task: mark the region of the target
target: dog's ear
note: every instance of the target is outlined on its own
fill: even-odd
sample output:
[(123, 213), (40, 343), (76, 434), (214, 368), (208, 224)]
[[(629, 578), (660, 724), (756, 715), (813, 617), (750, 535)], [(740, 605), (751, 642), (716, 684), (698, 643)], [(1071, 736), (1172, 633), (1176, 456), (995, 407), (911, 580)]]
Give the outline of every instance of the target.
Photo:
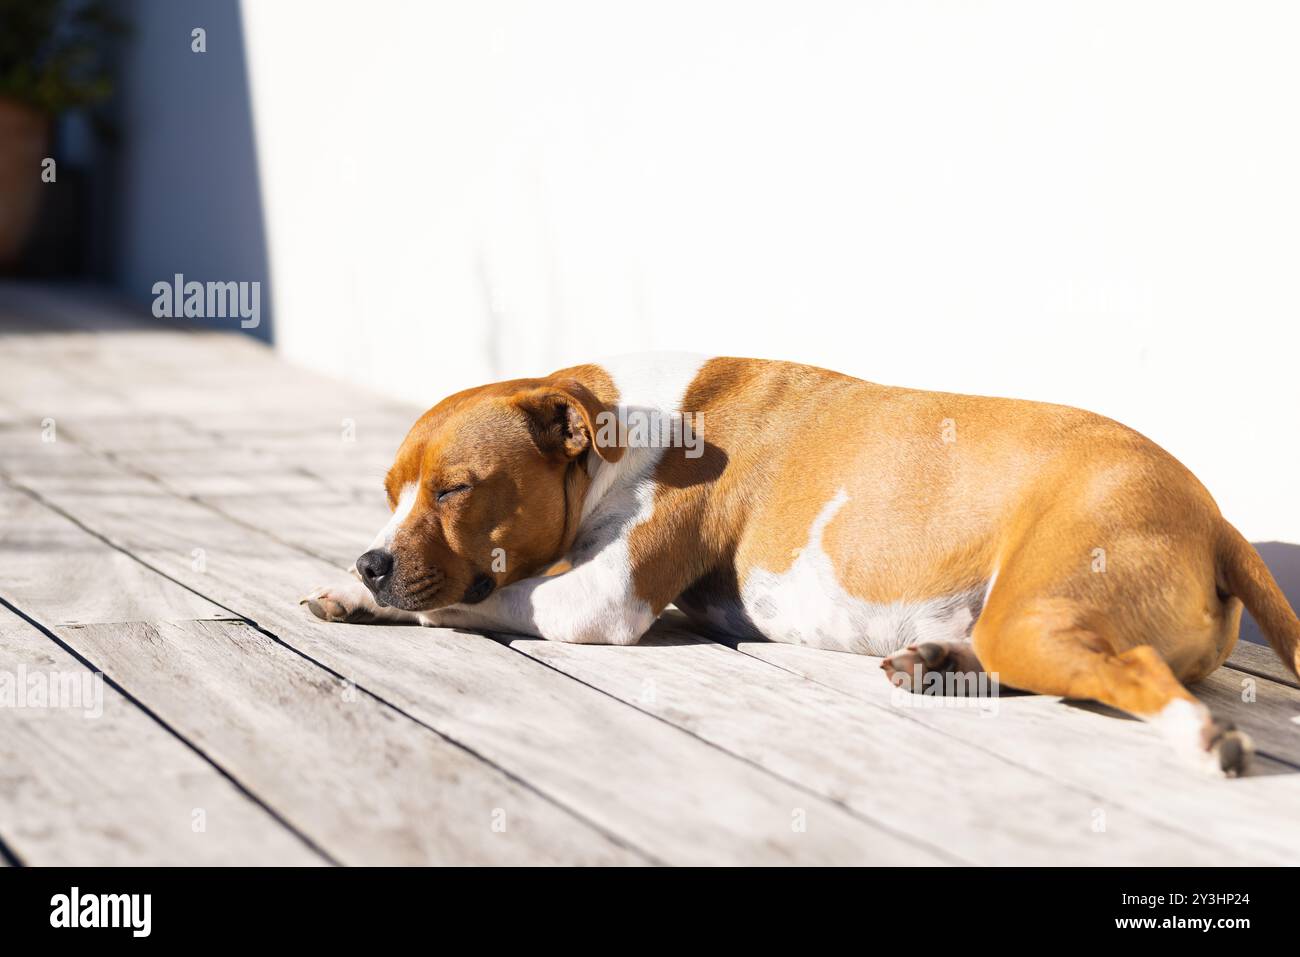
[(616, 462), (624, 451), (619, 443), (615, 411), (601, 402), (594, 394), (577, 380), (565, 379), (526, 391), (513, 399), (514, 404), (525, 413), (538, 448), (545, 454), (569, 461), (590, 449), (607, 462)]

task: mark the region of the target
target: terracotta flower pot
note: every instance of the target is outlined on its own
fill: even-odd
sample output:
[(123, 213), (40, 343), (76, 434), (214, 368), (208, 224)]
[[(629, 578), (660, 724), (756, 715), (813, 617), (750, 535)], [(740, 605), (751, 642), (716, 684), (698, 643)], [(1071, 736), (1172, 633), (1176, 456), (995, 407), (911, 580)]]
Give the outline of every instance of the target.
[(50, 124), (47, 116), (21, 103), (0, 96), (0, 269), (10, 268), (15, 264), (35, 221), (44, 189), (56, 188), (43, 182), (41, 162), (48, 154)]

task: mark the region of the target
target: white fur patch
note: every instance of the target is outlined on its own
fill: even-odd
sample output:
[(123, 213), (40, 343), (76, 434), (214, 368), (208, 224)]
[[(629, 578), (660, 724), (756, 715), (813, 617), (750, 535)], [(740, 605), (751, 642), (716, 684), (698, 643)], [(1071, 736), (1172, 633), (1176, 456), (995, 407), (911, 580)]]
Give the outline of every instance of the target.
[(413, 509), (418, 493), (418, 486), (414, 483), (408, 483), (400, 492), (397, 504), (388, 522), (380, 531), (370, 545), (368, 550), (381, 549), (390, 550), (397, 531)]
[[(618, 409), (628, 414), (650, 412), (669, 414), (680, 411), (686, 392), (709, 357), (690, 353), (672, 352), (656, 352), (616, 357), (599, 363), (611, 378), (618, 393)], [(589, 468), (592, 478), (581, 518), (583, 523), (600, 508), (611, 490), (641, 487), (652, 483), (654, 470), (663, 455), (663, 448), (634, 447), (626, 449), (619, 462), (609, 463), (591, 455)], [(707, 437), (707, 421), (704, 425)]]
[(1202, 738), (1203, 732), (1210, 721), (1208, 709), (1204, 705), (1181, 699), (1175, 699), (1156, 714), (1146, 719), (1181, 753), (1199, 763), (1207, 757)]
[[(751, 570), (742, 586), (741, 601), (746, 619), (767, 639), (827, 649), (884, 656), (916, 642), (966, 640), (977, 618), (987, 586), (983, 584), (966, 591), (916, 602), (871, 603), (851, 596), (843, 589), (822, 543), (824, 532), (839, 510), (850, 500), (842, 488), (822, 509), (810, 526), (808, 541), (788, 570), (778, 574), (759, 568)], [(710, 609), (706, 613), (726, 621), (726, 609)]]

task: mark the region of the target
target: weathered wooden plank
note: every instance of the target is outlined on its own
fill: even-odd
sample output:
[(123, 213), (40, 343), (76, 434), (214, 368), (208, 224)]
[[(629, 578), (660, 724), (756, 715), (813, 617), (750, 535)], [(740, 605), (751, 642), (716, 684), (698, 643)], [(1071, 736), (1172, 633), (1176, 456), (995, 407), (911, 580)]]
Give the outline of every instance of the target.
[[(1006, 757), (1066, 782), (1096, 789), (1107, 797), (1102, 810), (1118, 805), (1153, 812), (1194, 840), (1218, 848), (1224, 862), (1291, 863), (1300, 858), (1300, 830), (1294, 827), (1290, 810), (1300, 799), (1300, 777), (1290, 768), (1260, 757), (1253, 774), (1238, 780), (1215, 780), (1186, 765), (1150, 726), (1091, 705), (1038, 696), (1000, 697), (996, 717), (985, 718), (965, 707), (950, 707), (944, 698), (927, 704), (915, 699), (906, 701), (906, 712), (913, 720), (944, 731), (974, 747)], [(741, 642), (737, 649), (865, 702), (891, 708), (895, 692), (881, 676), (878, 658), (828, 652), (777, 643)]]
[(211, 618), (230, 618), (231, 614), (197, 595), (153, 573), (121, 553), (104, 546), (97, 538), (57, 515), (26, 494), (0, 482), (0, 595), (22, 610), (48, 624)]
[[(214, 447), (213, 437), (197, 430), (189, 423), (170, 416), (144, 415), (133, 412), (125, 415), (111, 416), (79, 417), (72, 423), (72, 437), (82, 444), (100, 451), (164, 452), (207, 451)], [(28, 417), (26, 424), (35, 432), (35, 420)]]
[(215, 408), (200, 414), (189, 414), (188, 421), (225, 444), (237, 445), (299, 457), (339, 454), (337, 461), (329, 464), (340, 465), (359, 459), (387, 468), (391, 463), (398, 446), (421, 411), (413, 406), (397, 404), (387, 405), (374, 398), (369, 402), (350, 402), (334, 408), (296, 409), (257, 414)]
[(493, 767), (312, 664), (248, 625), (231, 622), (160, 622), (59, 628), (59, 637), (96, 664), (339, 861), (370, 864), (601, 864), (638, 862), (640, 857)]
[(269, 364), (251, 363), (236, 366), (196, 354), (196, 349), (169, 356), (141, 358), (129, 346), (113, 344), (113, 351), (100, 356), (67, 351), (68, 342), (59, 340), (57, 349), (20, 351), (13, 348), (14, 338), (4, 340), (6, 375), (0, 393), (10, 405), (27, 414), (81, 419), (96, 416), (187, 416), (199, 421), (216, 409), (225, 414), (238, 413), (253, 419), (274, 409), (277, 416), (327, 415), (336, 423), (370, 400), (333, 385), (323, 389), (319, 380)]
[(0, 832), (9, 846), (28, 864), (91, 866), (151, 865), (320, 864), (326, 861), (207, 762), (37, 629), (5, 609), (0, 609)]
[(277, 618), (271, 626), (287, 640), (498, 763), (665, 862), (696, 864), (886, 864), (948, 863), (961, 857), (917, 842), (859, 818), (804, 788), (784, 782), (694, 737), (582, 685), (484, 636), (448, 630), (390, 627), (340, 633), (317, 621)]
[[(700, 637), (673, 621), (662, 621), (638, 646), (593, 648), (527, 639), (511, 640), (510, 646), (590, 685), (686, 729), (712, 743), (918, 839), (980, 863), (1073, 864), (1209, 863), (1222, 860), (1224, 849), (1194, 840), (1143, 807), (1118, 804), (1092, 788), (1069, 786), (911, 719), (906, 710), (888, 706), (863, 707), (853, 698)], [(967, 710), (972, 723), (996, 723), (996, 714), (984, 719), (974, 705)], [(1099, 812), (1105, 813), (1106, 831), (1093, 830)]]
[(1236, 670), (1268, 679), (1295, 688), (1300, 688), (1300, 681), (1279, 659), (1269, 646), (1239, 640), (1227, 662), (1228, 666)]
[[(287, 500), (303, 495), (330, 493), (329, 485), (300, 467), (285, 468), (281, 462), (264, 454), (237, 448), (215, 448), (159, 451), (139, 451), (119, 450), (116, 454), (126, 460), (127, 454), (132, 468), (158, 478), (167, 488), (183, 496), (234, 496), (282, 497)], [(76, 432), (70, 431), (71, 437), (76, 437)]]
[[(269, 348), (244, 336), (124, 319), (101, 311), (51, 301), (48, 308), (41, 308), (43, 324), (14, 320), (9, 287), (0, 285), (0, 333), (7, 364), (20, 379), (21, 389), (11, 380), (3, 391), (25, 408), (43, 411), (56, 398), (67, 400), (59, 407), (87, 414), (93, 409), (152, 414), (224, 412), (260, 412), (265, 416), (332, 412), (383, 405), (365, 390), (280, 363)], [(4, 335), (8, 329), (21, 330), (22, 335)]]
[[(482, 636), (420, 628), (353, 628), (321, 624), (294, 603), (303, 584), (339, 575), (332, 566), (288, 548), (267, 535), (234, 524), (191, 500), (157, 496), (157, 486), (138, 476), (138, 497), (87, 495), (82, 479), (97, 464), (70, 444), (46, 463), (41, 486), (50, 499), (113, 541), (217, 601), (249, 616), (290, 644), (482, 756), (658, 860), (688, 863), (931, 863), (954, 860), (852, 815), (841, 807), (767, 773)], [(278, 769), (303, 750), (302, 735), (291, 728), (265, 729), (245, 743), (250, 751), (259, 740)], [(271, 791), (270, 769), (237, 765), (288, 816), (299, 796)], [(204, 570), (197, 571), (174, 535), (179, 527), (206, 547)], [(264, 692), (233, 688), (211, 706), (238, 709)], [(233, 669), (233, 665), (196, 663), (171, 669), (175, 675)], [(337, 728), (342, 744), (324, 733), (315, 761), (353, 740)], [(194, 703), (167, 701), (177, 722), (193, 722)], [(265, 746), (266, 739), (281, 736), (295, 745), (289, 754)], [(77, 473), (77, 479), (59, 475), (60, 461)], [(321, 840), (322, 822), (303, 828)], [(186, 734), (215, 733), (184, 723)], [(294, 725), (308, 727), (315, 719), (305, 714)], [(98, 467), (114, 472), (118, 466), (100, 460)], [(381, 769), (349, 774), (350, 780)]]
[(130, 414), (132, 404), (121, 384), (116, 387), (101, 386), (84, 383), (55, 365), (47, 365), (39, 354), (21, 358), (13, 354), (12, 338), (1, 343), (5, 351), (4, 374), (0, 379), (0, 393), (10, 407), (38, 422), (55, 421), (81, 416)]
[(279, 539), (338, 568), (349, 568), (387, 522), (389, 513), (382, 495), (364, 503), (331, 495), (301, 496), (297, 501), (254, 497), (205, 497), (202, 501), (218, 510), (230, 519), (254, 528), (269, 530)]
[[(232, 465), (229, 472), (211, 451), (196, 450), (181, 471), (160, 477), (148, 470), (159, 463), (151, 452), (136, 453), (127, 448), (104, 454), (87, 455), (79, 435), (65, 429), (59, 442), (43, 443), (28, 428), (0, 429), (0, 474), (22, 475), (33, 492), (64, 490), (101, 497), (105, 508), (116, 509), (127, 496), (132, 511), (152, 509), (164, 499), (202, 497), (203, 502), (222, 510), (233, 522), (256, 529), (273, 525), (290, 530), (295, 547), (346, 569), (360, 553), (357, 542), (368, 542), (387, 519), (388, 509), (381, 494), (371, 495), (364, 502), (322, 487), (311, 478), (302, 476), (265, 483), (267, 487), (258, 494), (255, 480)], [(203, 522), (175, 525), (171, 530), (173, 544), (197, 560), (212, 543), (204, 539)], [(272, 494), (271, 488), (283, 490), (286, 484), (300, 486), (293, 494)], [(148, 620), (147, 613), (126, 616), (126, 620)], [(10, 499), (0, 496), (0, 515)], [(236, 487), (238, 494), (213, 494)], [(182, 618), (206, 617), (198, 614), (182, 614)], [(14, 510), (24, 506), (14, 498)], [(5, 531), (0, 528), (0, 549)], [(57, 560), (51, 548), (50, 561)]]
[[(137, 449), (132, 446), (140, 441), (180, 442), (170, 429), (117, 429), (112, 426), (99, 432), (99, 420), (78, 423), (75, 430), (65, 424), (55, 442), (42, 442), (38, 423), (27, 420), (0, 427), (0, 474), (19, 473), (31, 477), (31, 489), (37, 492), (49, 482), (74, 482), (109, 498), (121, 487), (131, 488), (140, 474), (157, 482), (156, 494), (200, 498), (222, 509), (232, 520), (261, 528), (269, 515), (294, 527), (294, 541), (307, 552), (347, 568), (359, 553), (357, 541), (368, 542), (387, 519), (388, 512), (382, 491), (382, 472), (375, 476), (369, 494), (359, 498), (313, 476), (304, 469), (284, 469), (277, 463), (244, 451), (212, 448)], [(82, 446), (123, 465), (121, 470), (104, 469), (96, 460), (66, 453)], [(191, 537), (180, 527), (178, 537)]]
[[(178, 494), (233, 499), (232, 508), (289, 507), (314, 517), (314, 524), (303, 529), (331, 527), (318, 519), (337, 500), (370, 505), (373, 516), (386, 514), (382, 482), (392, 458), (397, 442), (346, 441), (335, 427), (301, 434), (223, 434), (177, 418), (135, 414), (103, 415), (56, 420), (52, 438), (62, 437), (107, 456), (130, 457), (130, 468), (151, 474)], [(39, 417), (13, 410), (0, 399), (0, 431), (7, 433), (6, 456), (40, 462), (48, 459), (50, 434)], [(277, 448), (274, 459), (268, 455), (268, 446)], [(286, 457), (293, 461), (287, 469), (283, 463)]]

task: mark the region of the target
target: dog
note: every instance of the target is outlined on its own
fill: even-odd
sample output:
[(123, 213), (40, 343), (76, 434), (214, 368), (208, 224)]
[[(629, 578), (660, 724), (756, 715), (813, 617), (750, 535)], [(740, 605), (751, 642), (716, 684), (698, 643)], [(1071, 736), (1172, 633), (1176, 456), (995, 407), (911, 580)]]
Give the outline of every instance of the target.
[(1245, 603), (1288, 668), (1297, 669), (1300, 623), (1258, 553), (1222, 516), (1207, 490), (1183, 465), (1144, 436), (1105, 417), (1065, 406), (883, 386), (804, 364), (753, 359), (651, 353), (468, 389), (439, 402), (411, 427), (385, 480), (391, 518), (355, 565), (354, 576), (302, 599), (317, 617), (330, 621), (451, 626), (582, 643), (635, 644), (670, 603), (702, 626), (728, 635), (880, 656), (890, 680), (919, 691), (933, 675), (986, 673), (1023, 692), (1095, 700), (1157, 724), (1173, 743), (1218, 775), (1242, 774), (1252, 750), (1248, 737), (1218, 719), (1184, 687), (1214, 672), (1232, 652)]

